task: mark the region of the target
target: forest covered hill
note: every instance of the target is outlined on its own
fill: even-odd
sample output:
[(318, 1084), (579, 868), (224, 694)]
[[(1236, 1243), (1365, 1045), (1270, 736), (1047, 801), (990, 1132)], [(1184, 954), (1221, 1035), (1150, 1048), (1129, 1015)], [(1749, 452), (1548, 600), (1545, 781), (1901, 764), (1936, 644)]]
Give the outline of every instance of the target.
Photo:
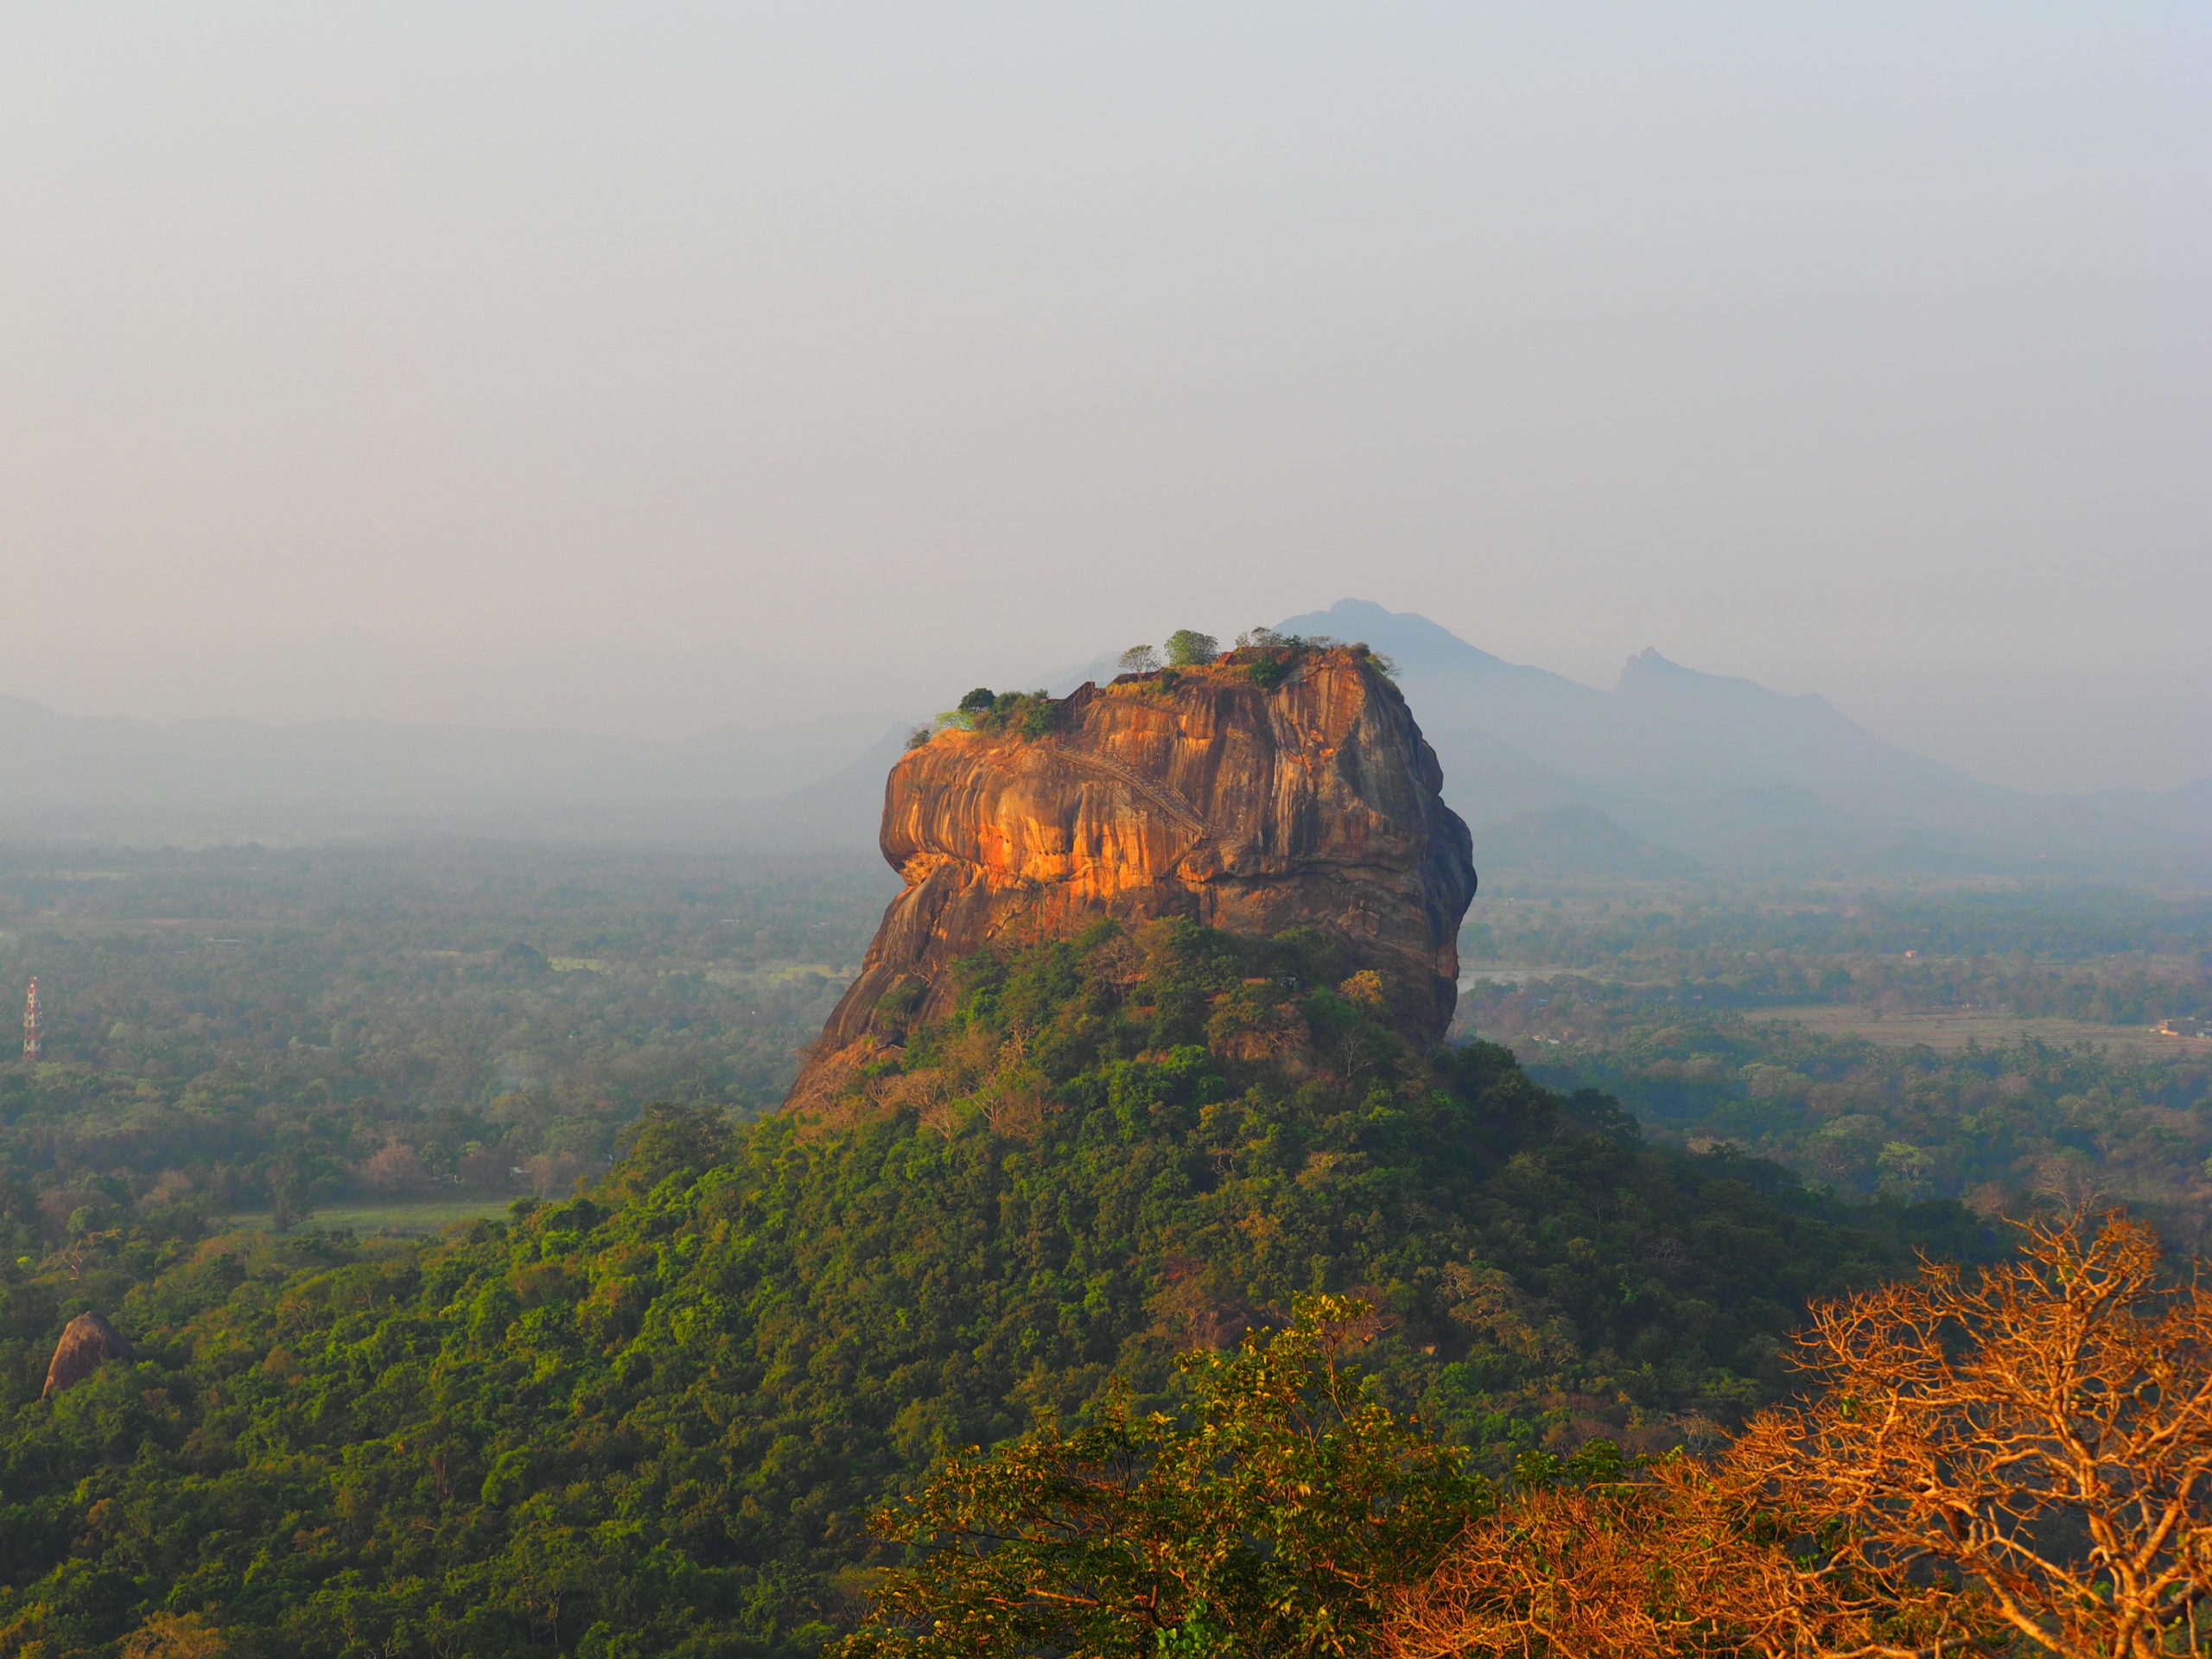
[[(731, 1136), (718, 1113), (661, 1108), (626, 1139), (626, 1157), (588, 1195), (475, 1224), (433, 1245), (359, 1245), (321, 1234), (182, 1236), (146, 1221), (83, 1237), (43, 1259), (20, 1219), (6, 1291), (0, 1651), (100, 1654), (156, 1614), (203, 1616), (235, 1655), (804, 1654), (855, 1616), (868, 1506), (914, 1484), (944, 1450), (1015, 1433), (1046, 1411), (1079, 1414), (1117, 1374), (1147, 1392), (1172, 1389), (1172, 1354), (1281, 1317), (1300, 1292), (1358, 1289), (1384, 1312), (1384, 1386), (1493, 1466), (1600, 1432), (1656, 1447), (1768, 1396), (1783, 1383), (1780, 1343), (1806, 1298), (1897, 1268), (1908, 1243), (1981, 1249), (1981, 1229), (1953, 1206), (1853, 1210), (1807, 1192), (1773, 1166), (1650, 1148), (1610, 1102), (1542, 1090), (1495, 1046), (1415, 1056), (1357, 997), (1333, 991), (1325, 940), (1254, 941), (1165, 922), (968, 960), (955, 1012), (909, 1039), (901, 1065), (928, 1103), (838, 1129), (781, 1116)], [(111, 1306), (139, 1356), (46, 1402), (35, 1386), (57, 1321), (88, 1300)], [(1290, 1049), (1254, 1060), (1239, 1038), (1258, 1025), (1302, 1033)]]

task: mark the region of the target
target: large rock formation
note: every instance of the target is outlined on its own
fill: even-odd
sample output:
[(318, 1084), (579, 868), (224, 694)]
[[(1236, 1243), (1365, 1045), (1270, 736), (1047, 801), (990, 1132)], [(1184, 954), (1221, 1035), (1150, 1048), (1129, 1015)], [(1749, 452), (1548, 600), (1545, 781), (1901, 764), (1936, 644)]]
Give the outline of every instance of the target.
[(887, 784), (880, 847), (906, 883), (887, 912), (861, 971), (831, 1016), (790, 1103), (818, 1103), (911, 1023), (946, 1012), (955, 994), (950, 965), (988, 944), (1065, 935), (1102, 916), (1132, 921), (1180, 916), (1235, 931), (1270, 934), (1300, 925), (1329, 931), (1357, 965), (1381, 974), (1403, 1030), (1418, 1043), (1440, 1039), (1455, 1004), (1457, 929), (1476, 888), (1467, 827), (1441, 801), (1440, 766), (1399, 692), (1361, 647), (1237, 652), (1206, 667), (1122, 677), (1103, 689), (1087, 684), (1056, 705), (1044, 735), (944, 730), (899, 761)]
[(69, 1389), (92, 1374), (104, 1361), (111, 1358), (124, 1360), (134, 1357), (132, 1346), (102, 1313), (88, 1309), (72, 1320), (63, 1332), (49, 1365), (41, 1397), (49, 1398)]

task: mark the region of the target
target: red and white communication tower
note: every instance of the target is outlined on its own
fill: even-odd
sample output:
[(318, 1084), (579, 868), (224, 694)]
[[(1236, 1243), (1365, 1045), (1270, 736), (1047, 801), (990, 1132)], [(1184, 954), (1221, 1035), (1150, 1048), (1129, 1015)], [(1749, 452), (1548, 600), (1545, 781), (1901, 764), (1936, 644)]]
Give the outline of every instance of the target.
[(36, 1062), (42, 1058), (42, 1035), (37, 993), (37, 981), (34, 978), (29, 982), (23, 1026), (23, 1054), (26, 1060)]

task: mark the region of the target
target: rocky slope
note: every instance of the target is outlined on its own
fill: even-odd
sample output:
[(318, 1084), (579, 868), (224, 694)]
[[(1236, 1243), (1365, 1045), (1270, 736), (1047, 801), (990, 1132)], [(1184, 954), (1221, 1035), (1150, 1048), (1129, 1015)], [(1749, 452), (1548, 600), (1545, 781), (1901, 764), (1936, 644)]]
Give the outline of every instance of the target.
[(944, 730), (901, 759), (886, 785), (880, 847), (906, 882), (791, 1095), (792, 1105), (819, 1103), (913, 1023), (941, 1014), (952, 1002), (951, 964), (988, 944), (1065, 935), (1103, 916), (1134, 922), (1178, 916), (1239, 932), (1271, 934), (1300, 925), (1328, 931), (1360, 969), (1375, 971), (1406, 1035), (1422, 1044), (1440, 1039), (1454, 1007), (1457, 927), (1476, 888), (1467, 828), (1441, 801), (1440, 766), (1401, 695), (1362, 648), (1238, 651), (1206, 667), (1122, 677), (1104, 688), (1088, 684), (1052, 705), (1045, 732)]

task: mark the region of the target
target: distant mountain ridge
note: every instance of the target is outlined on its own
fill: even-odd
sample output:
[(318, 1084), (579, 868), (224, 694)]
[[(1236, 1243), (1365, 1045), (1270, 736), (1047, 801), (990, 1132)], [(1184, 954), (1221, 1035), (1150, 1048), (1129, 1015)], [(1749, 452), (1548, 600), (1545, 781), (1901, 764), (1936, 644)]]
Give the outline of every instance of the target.
[[(2212, 884), (2212, 778), (2164, 793), (2120, 789), (2084, 798), (2039, 797), (1999, 787), (1876, 738), (1817, 696), (1784, 696), (1750, 681), (1700, 673), (1649, 649), (1630, 658), (1610, 690), (1490, 654), (1425, 617), (1348, 599), (1280, 623), (1281, 631), (1364, 641), (1395, 660), (1402, 689), (1444, 768), (1446, 798), (1475, 830), (1478, 868), (1620, 875), (1681, 870), (2003, 872)], [(215, 717), (168, 721), (64, 715), (27, 699), (0, 696), (0, 833), (205, 842), (435, 831), (577, 839), (861, 846), (874, 842), (886, 776), (900, 749), (902, 695), (870, 682), (885, 707), (856, 711), (793, 681), (757, 698), (737, 689), (754, 671), (736, 653), (686, 653), (612, 726), (680, 703), (700, 709), (697, 735), (671, 739), (559, 728), (339, 719), (283, 725)], [(1023, 681), (1063, 692), (1116, 671), (1111, 657)], [(518, 685), (509, 715), (553, 702), (545, 682)], [(746, 724), (712, 718), (742, 709)]]
[(1707, 675), (1675, 664), (1649, 648), (1628, 660), (1612, 691), (1600, 690), (1541, 669), (1504, 663), (1421, 617), (1396, 615), (1366, 601), (1344, 601), (1326, 612), (1288, 619), (1284, 632), (1335, 633), (1363, 639), (1397, 661), (1402, 683), (1433, 737), (1472, 728), (1511, 745), (1549, 767), (1615, 793), (1672, 795), (1750, 787), (1845, 788), (1884, 798), (1895, 807), (1993, 799), (2010, 794), (1947, 766), (1894, 748), (1853, 723), (1818, 696), (1788, 696), (1745, 680)]
[(1611, 691), (1492, 656), (1426, 618), (1351, 599), (1279, 623), (1281, 631), (1363, 641), (1397, 662), (1401, 682), (1445, 768), (1446, 799), (1475, 828), (1479, 866), (1487, 828), (1516, 820), (1512, 845), (1525, 844), (1533, 830), (1527, 816), (1575, 809), (1571, 839), (1595, 847), (1586, 811), (1594, 807), (1633, 836), (1698, 862), (1735, 868), (1974, 868), (2212, 877), (2212, 811), (2198, 830), (2192, 790), (2212, 798), (2212, 783), (2145, 799), (2156, 805), (2120, 811), (2111, 802), (2031, 796), (1990, 784), (1874, 737), (1819, 696), (1777, 694), (1751, 681), (1699, 673), (1648, 649), (1630, 658)]

